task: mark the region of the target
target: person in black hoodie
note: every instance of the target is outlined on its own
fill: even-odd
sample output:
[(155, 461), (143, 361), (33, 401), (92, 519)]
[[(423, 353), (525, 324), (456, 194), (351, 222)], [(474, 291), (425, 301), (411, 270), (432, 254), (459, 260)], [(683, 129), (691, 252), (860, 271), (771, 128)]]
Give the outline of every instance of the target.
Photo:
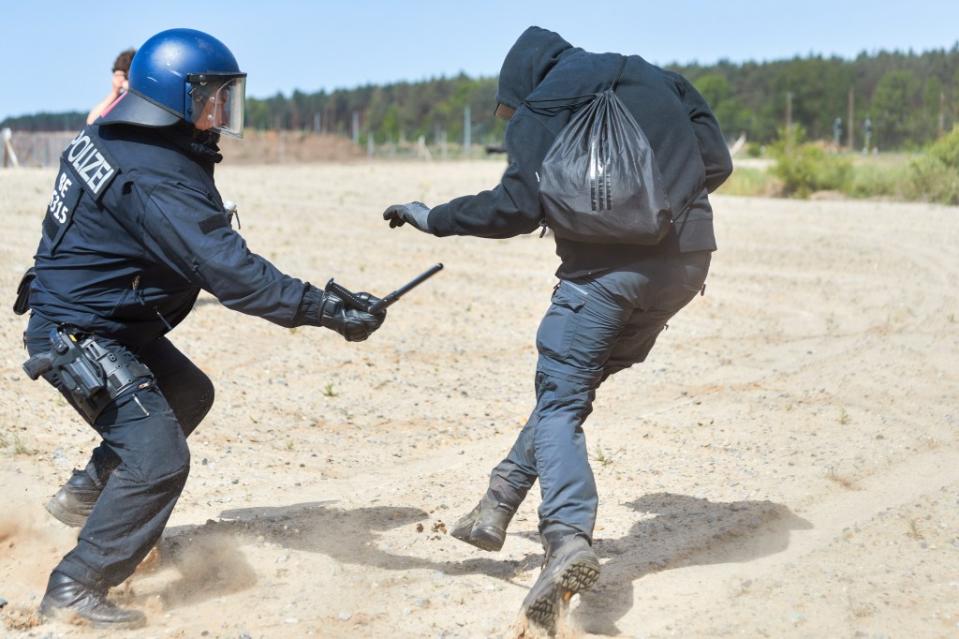
[(591, 548), (598, 498), (587, 454), (582, 424), (591, 411), (596, 389), (606, 377), (645, 359), (668, 320), (703, 289), (715, 241), (709, 196), (732, 172), (731, 158), (720, 127), (701, 94), (681, 75), (660, 68), (635, 55), (594, 54), (572, 46), (557, 34), (534, 26), (523, 33), (506, 56), (499, 78), (497, 115), (508, 118), (505, 142), (510, 161), (498, 187), (430, 208), (418, 202), (390, 206), (383, 214), (393, 228), (408, 224), (435, 236), (466, 235), (500, 239), (532, 232), (545, 223), (539, 196), (539, 169), (554, 140), (573, 115), (577, 98), (604, 91), (617, 81), (615, 91), (648, 137), (671, 203), (674, 220), (665, 239), (653, 246), (587, 243), (556, 237), (557, 253), (561, 259), (551, 304), (537, 332), (536, 407), (506, 458), (493, 469), (488, 490), (476, 507), (455, 525), (452, 535), (485, 550), (501, 549), (509, 521), (537, 478), (541, 484), (540, 529), (547, 558), (542, 572), (523, 604), (523, 612), (533, 621), (550, 629), (569, 596), (590, 587), (598, 577), (599, 563)]

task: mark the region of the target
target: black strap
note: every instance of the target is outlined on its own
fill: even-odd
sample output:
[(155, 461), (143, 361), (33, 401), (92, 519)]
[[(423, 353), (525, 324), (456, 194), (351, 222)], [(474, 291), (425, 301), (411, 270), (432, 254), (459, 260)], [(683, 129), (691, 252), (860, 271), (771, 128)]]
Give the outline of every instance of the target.
[(621, 79), (627, 63), (629, 58), (626, 56), (621, 56), (622, 60), (618, 73), (615, 79), (611, 85), (610, 89), (615, 91), (618, 84)]
[[(549, 98), (532, 101), (528, 100), (524, 100), (524, 105), (532, 112), (539, 115), (550, 117), (564, 110), (576, 111), (581, 107), (591, 102), (599, 96), (601, 92), (596, 93), (560, 98)], [(610, 90), (615, 90), (622, 76), (628, 61), (628, 56), (620, 56), (622, 59), (618, 72), (615, 79), (610, 86)]]
[(563, 98), (551, 98), (541, 99), (533, 101), (525, 100), (524, 105), (533, 113), (547, 117), (551, 117), (564, 110), (569, 110), (574, 112), (583, 106), (593, 101), (600, 94), (588, 94)]

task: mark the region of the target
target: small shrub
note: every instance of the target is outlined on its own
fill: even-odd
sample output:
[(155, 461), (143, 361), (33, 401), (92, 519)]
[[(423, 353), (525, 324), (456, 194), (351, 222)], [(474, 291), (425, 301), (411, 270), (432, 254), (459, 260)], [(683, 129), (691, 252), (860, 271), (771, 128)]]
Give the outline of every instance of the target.
[(772, 148), (772, 154), (776, 162), (771, 170), (772, 174), (782, 180), (783, 195), (805, 198), (815, 191), (833, 190), (843, 190), (849, 181), (852, 171), (852, 165), (850, 160), (827, 151), (822, 145), (804, 142), (804, 130), (798, 126), (794, 126), (789, 130), (782, 130), (779, 138)]
[(934, 202), (951, 205), (959, 204), (959, 170), (951, 167), (932, 155), (927, 155), (912, 162), (910, 166), (911, 178), (907, 186), (906, 195), (909, 199)]
[(954, 170), (959, 170), (959, 125), (949, 133), (945, 135), (932, 144), (929, 149), (929, 155), (939, 161), (946, 166)]
[(746, 144), (746, 153), (747, 157), (752, 158), (759, 158), (763, 156), (764, 146), (756, 142), (751, 142)]
[(910, 178), (905, 194), (908, 198), (954, 205), (959, 204), (959, 125), (930, 146), (926, 155), (913, 161), (910, 166)]
[(14, 455), (30, 455), (34, 453), (15, 433), (14, 438)]
[(607, 466), (613, 462), (613, 460), (608, 454), (601, 446), (602, 445), (597, 444), (596, 451), (594, 455), (594, 459), (603, 466)]

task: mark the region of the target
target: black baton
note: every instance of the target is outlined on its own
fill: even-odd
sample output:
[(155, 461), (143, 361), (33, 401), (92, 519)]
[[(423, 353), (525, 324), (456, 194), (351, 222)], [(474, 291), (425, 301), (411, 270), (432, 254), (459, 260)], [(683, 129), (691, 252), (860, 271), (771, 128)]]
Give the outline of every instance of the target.
[(370, 306), (369, 311), (372, 315), (389, 307), (407, 293), (427, 280), (443, 269), (443, 263), (438, 263), (419, 275), (406, 284), (382, 298), (374, 304)]

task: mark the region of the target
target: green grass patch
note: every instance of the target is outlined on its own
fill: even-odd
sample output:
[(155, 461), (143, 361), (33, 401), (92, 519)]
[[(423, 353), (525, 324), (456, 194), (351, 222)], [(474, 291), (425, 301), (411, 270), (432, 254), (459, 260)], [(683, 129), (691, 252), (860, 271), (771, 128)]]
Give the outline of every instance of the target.
[(844, 185), (843, 192), (851, 197), (858, 198), (865, 198), (880, 197), (896, 199), (911, 199), (906, 196), (909, 189), (910, 173), (908, 161), (899, 164), (862, 162), (854, 164), (848, 182)]
[(766, 196), (777, 195), (781, 188), (781, 182), (764, 169), (743, 167), (735, 169), (730, 177), (720, 188), (718, 192), (725, 195), (742, 196)]
[(738, 168), (719, 192), (730, 195), (753, 196), (781, 195), (788, 197), (805, 198), (818, 191), (834, 191), (852, 198), (931, 202), (949, 205), (959, 205), (959, 127), (941, 138), (921, 153), (894, 153), (865, 156), (853, 153), (838, 153), (821, 143), (805, 142), (801, 128), (795, 127), (789, 134), (783, 132), (780, 138), (771, 148), (771, 154), (775, 161), (768, 171), (751, 167)]

